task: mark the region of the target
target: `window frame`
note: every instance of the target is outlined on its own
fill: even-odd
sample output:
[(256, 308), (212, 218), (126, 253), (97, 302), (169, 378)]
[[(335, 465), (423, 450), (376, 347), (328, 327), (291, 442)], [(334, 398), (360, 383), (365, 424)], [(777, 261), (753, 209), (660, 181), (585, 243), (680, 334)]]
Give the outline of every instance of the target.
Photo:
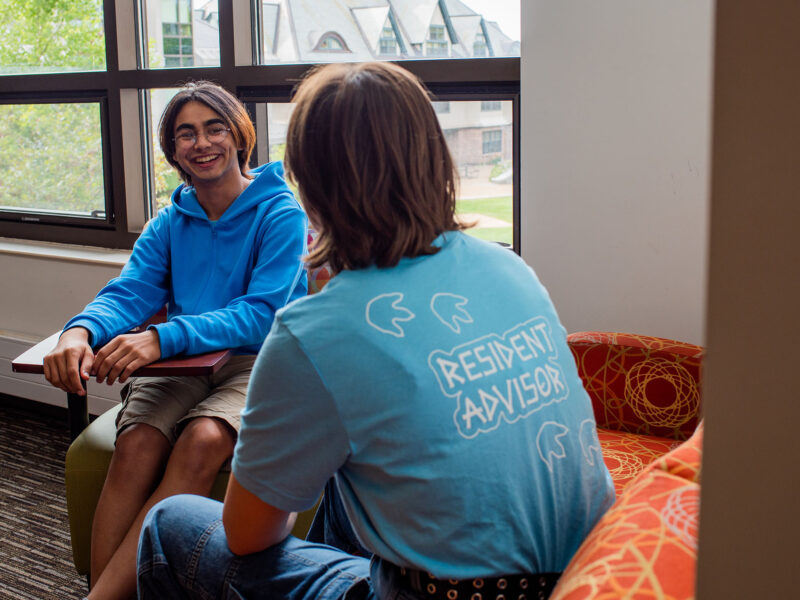
[[(105, 107), (101, 112), (101, 128), (107, 215), (104, 224), (86, 224), (65, 216), (50, 222), (32, 223), (0, 217), (0, 237), (77, 244), (110, 248), (131, 248), (141, 228), (131, 213), (140, 210), (142, 186), (134, 190), (129, 182), (131, 172), (147, 177), (147, 123), (140, 121), (140, 139), (124, 141), (124, 120), (132, 119), (130, 104), (123, 101), (123, 96), (138, 93), (139, 102), (138, 119), (146, 113), (142, 98), (147, 89), (178, 87), (188, 80), (209, 79), (231, 91), (246, 103), (255, 101), (284, 102), (289, 100), (296, 85), (315, 64), (259, 64), (262, 43), (256, 18), (258, 0), (219, 1), (220, 65), (215, 67), (157, 68), (131, 68), (132, 56), (137, 56), (136, 64), (142, 64), (141, 3), (131, 7), (131, 0), (103, 0), (106, 49), (106, 71), (98, 71), (0, 76), (0, 103), (12, 103), (24, 99), (31, 102), (53, 102), (63, 97), (104, 98)], [(419, 77), (431, 91), (435, 100), (513, 100), (513, 165), (519, 165), (519, 129), (520, 57), (492, 57), (488, 58), (441, 58), (392, 61)], [(519, 253), (519, 168), (514, 168), (514, 248)], [(130, 17), (135, 17), (136, 34), (130, 35)], [(250, 52), (241, 52), (243, 41), (251, 46)], [(138, 157), (140, 164), (132, 164), (133, 157)], [(141, 182), (146, 190), (149, 182)], [(127, 68), (120, 68), (121, 59)]]
[(74, 225), (98, 229), (109, 229), (115, 217), (115, 207), (108, 201), (111, 197), (109, 179), (104, 175), (110, 171), (110, 162), (105, 143), (109, 137), (107, 129), (108, 100), (105, 95), (86, 90), (67, 93), (55, 92), (46, 96), (25, 94), (4, 94), (0, 96), (0, 106), (19, 105), (97, 104), (100, 112), (100, 138), (103, 168), (104, 210), (105, 214), (103, 218), (62, 215), (44, 210), (31, 210), (19, 209), (5, 210), (0, 207), (0, 222), (23, 223), (50, 225)]

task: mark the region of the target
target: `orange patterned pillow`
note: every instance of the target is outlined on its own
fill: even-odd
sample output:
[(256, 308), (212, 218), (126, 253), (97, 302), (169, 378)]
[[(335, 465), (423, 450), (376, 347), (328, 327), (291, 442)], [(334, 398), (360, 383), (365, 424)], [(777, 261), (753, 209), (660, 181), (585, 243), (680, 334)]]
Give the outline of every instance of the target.
[(656, 337), (619, 333), (593, 332), (581, 332), (568, 335), (568, 342), (575, 358), (582, 381), (592, 401), (598, 427), (633, 433), (684, 440), (692, 434), (698, 422), (700, 409), (700, 372), (703, 349), (699, 346)]
[(695, 570), (698, 534), (700, 489), (699, 474), (702, 440), (702, 426), (691, 439), (652, 464), (633, 481), (598, 523), (576, 553), (551, 596), (551, 600), (614, 599), (641, 599), (684, 600), (694, 598)]

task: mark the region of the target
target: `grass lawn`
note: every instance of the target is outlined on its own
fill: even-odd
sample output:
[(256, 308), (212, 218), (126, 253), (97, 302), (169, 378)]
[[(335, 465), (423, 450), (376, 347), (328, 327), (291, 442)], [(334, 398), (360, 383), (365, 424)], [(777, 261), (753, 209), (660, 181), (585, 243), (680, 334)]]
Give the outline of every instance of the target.
[(512, 214), (512, 196), (505, 196), (503, 197), (496, 197), (462, 200), (457, 200), (456, 213), (476, 213), (500, 219), (511, 223), (513, 219)]
[(499, 242), (503, 242), (513, 246), (513, 234), (512, 227), (507, 227), (505, 228), (473, 228), (465, 230), (465, 233), (474, 237), (488, 241)]
[(511, 224), (513, 220), (512, 211), (512, 196), (497, 197), (463, 200), (458, 200), (456, 209), (457, 213), (469, 213), (490, 216), (508, 222), (510, 226), (497, 228), (472, 228), (465, 231), (467, 233), (481, 239), (513, 244), (513, 230)]

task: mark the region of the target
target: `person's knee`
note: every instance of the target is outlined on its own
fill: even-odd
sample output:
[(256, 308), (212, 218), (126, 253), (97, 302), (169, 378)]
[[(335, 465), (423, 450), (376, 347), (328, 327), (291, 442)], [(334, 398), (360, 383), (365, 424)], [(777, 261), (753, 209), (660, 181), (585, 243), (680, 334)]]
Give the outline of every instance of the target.
[(170, 459), (173, 464), (179, 465), (183, 471), (199, 475), (205, 472), (216, 473), (221, 465), (232, 455), (235, 442), (234, 436), (229, 430), (228, 426), (222, 422), (211, 418), (199, 418), (191, 421), (180, 434)]
[(184, 563), (184, 555), (191, 552), (193, 548), (190, 543), (192, 536), (187, 534), (190, 529), (187, 522), (187, 516), (193, 515), (193, 507), (200, 498), (190, 495), (179, 495), (166, 498), (153, 506), (146, 515), (140, 533), (137, 560), (138, 584), (155, 593), (145, 594), (144, 597), (164, 597), (158, 590), (163, 590), (164, 581), (171, 579), (169, 573)]
[(114, 453), (114, 461), (120, 465), (141, 465), (163, 463), (170, 450), (169, 442), (162, 433), (153, 427), (143, 424), (134, 424), (124, 429), (117, 438)]
[(139, 553), (139, 564), (148, 564), (164, 554), (161, 548), (161, 537), (160, 532), (169, 530), (181, 505), (181, 496), (172, 496), (155, 504), (145, 516), (140, 534)]
[[(155, 504), (146, 515), (140, 535), (137, 562), (138, 589), (140, 598), (151, 599), (187, 597), (186, 590), (192, 588), (192, 597), (219, 598), (220, 580), (206, 589), (209, 580), (216, 580), (206, 576), (198, 578), (198, 574), (209, 571), (209, 567), (199, 568), (201, 560), (216, 567), (226, 563), (233, 557), (228, 549), (222, 525), (222, 503), (195, 495), (184, 494), (169, 497)], [(219, 571), (224, 575), (226, 568)]]

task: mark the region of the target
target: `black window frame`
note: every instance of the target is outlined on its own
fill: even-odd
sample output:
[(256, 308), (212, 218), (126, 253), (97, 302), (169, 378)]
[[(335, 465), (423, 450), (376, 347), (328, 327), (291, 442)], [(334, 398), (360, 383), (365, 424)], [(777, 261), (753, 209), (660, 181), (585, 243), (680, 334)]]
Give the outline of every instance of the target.
[[(31, 102), (54, 102), (61, 98), (102, 98), (104, 102), (101, 121), (107, 213), (104, 222), (88, 224), (64, 217), (45, 222), (29, 222), (0, 213), (0, 237), (126, 249), (131, 248), (139, 233), (128, 228), (128, 204), (145, 200), (126, 197), (124, 150), (120, 134), (124, 120), (135, 116), (122, 113), (122, 91), (137, 90), (140, 98), (139, 119), (145, 113), (140, 100), (145, 90), (176, 87), (189, 80), (206, 79), (216, 82), (234, 93), (247, 104), (258, 101), (285, 102), (290, 100), (295, 86), (315, 64), (257, 64), (262, 38), (253, 38), (253, 64), (236, 66), (235, 61), (235, 31), (233, 2), (219, 2), (220, 65), (213, 67), (161, 68), (157, 69), (142, 68), (123, 70), (119, 69), (116, 8), (116, 0), (103, 0), (107, 67), (105, 71), (57, 73), (0, 76), (0, 103), (18, 103), (21, 98)], [(519, 252), (519, 205), (520, 57), (499, 57), (495, 58), (437, 58), (392, 61), (419, 77), (433, 94), (435, 100), (511, 100), (513, 104), (513, 185), (514, 249)], [(148, 151), (145, 145), (141, 150), (142, 159), (141, 172), (146, 173), (148, 166), (144, 160)], [(148, 141), (147, 122), (140, 123), (143, 143)], [(137, 54), (142, 55), (142, 42), (137, 33)], [(257, 6), (251, 5), (251, 13), (258, 14)], [(254, 162), (259, 159), (254, 151)]]

